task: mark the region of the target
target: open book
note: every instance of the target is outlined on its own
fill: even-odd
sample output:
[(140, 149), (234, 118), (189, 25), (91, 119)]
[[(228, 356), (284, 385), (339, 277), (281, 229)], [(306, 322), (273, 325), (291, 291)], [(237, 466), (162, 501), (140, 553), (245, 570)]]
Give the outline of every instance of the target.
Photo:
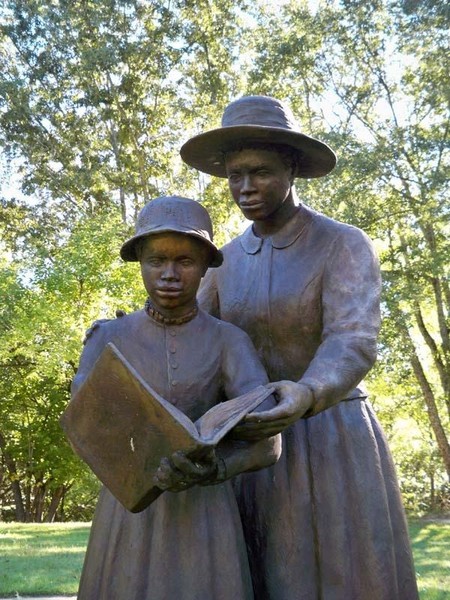
[(153, 484), (153, 476), (159, 466), (161, 458), (180, 450), (190, 454), (209, 446), (215, 446), (227, 433), (271, 394), (272, 389), (261, 386), (242, 396), (217, 404), (194, 423), (186, 415), (155, 392), (112, 343), (108, 343), (85, 380), (74, 396), (60, 419), (61, 424), (73, 448), (117, 499), (130, 511), (138, 512), (144, 509), (163, 492)]

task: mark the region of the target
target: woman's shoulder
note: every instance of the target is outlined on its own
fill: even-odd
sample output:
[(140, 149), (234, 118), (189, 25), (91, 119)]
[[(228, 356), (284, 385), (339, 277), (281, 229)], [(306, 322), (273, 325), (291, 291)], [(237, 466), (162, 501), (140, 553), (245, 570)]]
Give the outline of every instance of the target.
[(368, 235), (361, 229), (357, 226), (339, 221), (324, 214), (307, 207), (304, 208), (311, 214), (310, 226), (312, 235), (323, 239), (327, 238), (331, 244), (339, 246), (342, 245), (372, 247), (372, 241)]
[(248, 334), (240, 328), (233, 324), (215, 317), (209, 314), (203, 310), (199, 308), (199, 317), (204, 320), (205, 324), (210, 327), (214, 335), (219, 339), (226, 343), (235, 342), (246, 342), (250, 340)]
[(362, 230), (354, 225), (340, 221), (313, 209), (307, 206), (303, 206), (303, 209), (308, 212), (311, 217), (311, 226), (325, 229), (337, 236), (343, 235), (347, 235), (351, 236), (355, 235), (357, 236), (361, 234), (366, 235)]
[(221, 251), (226, 255), (229, 256), (235, 253), (241, 253), (243, 249), (246, 245), (246, 241), (253, 239), (254, 235), (252, 231), (252, 227), (250, 224), (244, 231), (235, 237), (227, 243), (221, 247)]

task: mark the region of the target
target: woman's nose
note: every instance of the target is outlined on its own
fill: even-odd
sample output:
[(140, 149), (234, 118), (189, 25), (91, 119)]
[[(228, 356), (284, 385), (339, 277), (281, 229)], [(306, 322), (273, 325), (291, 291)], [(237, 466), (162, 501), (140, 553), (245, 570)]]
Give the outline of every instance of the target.
[(241, 186), (241, 190), (240, 190), (242, 194), (248, 193), (254, 191), (254, 187), (253, 182), (251, 175), (247, 174), (245, 174), (242, 178)]

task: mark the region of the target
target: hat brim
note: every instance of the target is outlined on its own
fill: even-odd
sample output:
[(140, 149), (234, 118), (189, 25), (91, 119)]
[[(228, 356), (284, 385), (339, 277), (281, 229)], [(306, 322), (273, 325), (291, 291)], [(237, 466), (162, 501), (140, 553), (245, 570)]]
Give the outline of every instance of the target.
[(247, 142), (252, 143), (256, 142), (288, 145), (302, 153), (298, 171), (295, 176), (303, 178), (314, 178), (321, 177), (329, 173), (336, 166), (336, 155), (328, 145), (314, 138), (303, 133), (282, 128), (268, 127), (257, 125), (239, 125), (237, 126), (223, 127), (208, 131), (193, 137), (182, 146), (180, 152), (183, 161), (189, 165), (203, 172), (219, 177), (227, 178), (225, 166), (224, 153), (238, 143), (244, 147)]
[(136, 253), (136, 244), (141, 240), (150, 236), (162, 233), (179, 233), (179, 234), (191, 236), (199, 240), (211, 249), (212, 252), (209, 267), (219, 267), (223, 261), (223, 254), (214, 244), (206, 240), (204, 236), (191, 229), (187, 228), (184, 230), (180, 227), (176, 229), (165, 227), (156, 228), (149, 232), (134, 236), (125, 242), (120, 249), (120, 255), (123, 260), (127, 262), (138, 262), (139, 259)]

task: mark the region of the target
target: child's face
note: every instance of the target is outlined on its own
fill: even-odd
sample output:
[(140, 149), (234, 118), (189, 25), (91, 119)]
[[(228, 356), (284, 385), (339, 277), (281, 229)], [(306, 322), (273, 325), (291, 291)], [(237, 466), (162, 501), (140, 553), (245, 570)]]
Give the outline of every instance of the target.
[(206, 272), (209, 258), (209, 251), (206, 245), (190, 236), (176, 233), (163, 233), (150, 236), (143, 242), (140, 255), (141, 272), (145, 288), (155, 308), (165, 316), (177, 317), (185, 314), (195, 306), (197, 292), (201, 279)]

